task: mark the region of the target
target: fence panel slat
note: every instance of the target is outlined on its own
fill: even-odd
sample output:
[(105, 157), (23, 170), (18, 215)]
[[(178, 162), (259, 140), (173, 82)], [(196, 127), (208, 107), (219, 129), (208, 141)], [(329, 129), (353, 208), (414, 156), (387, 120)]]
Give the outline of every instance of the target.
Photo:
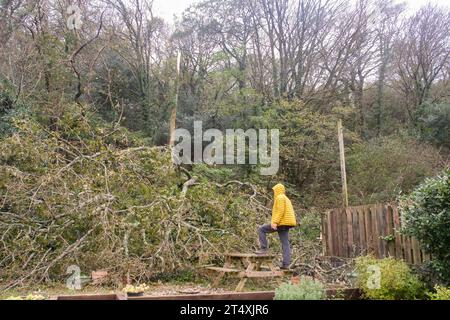
[(327, 245), (328, 237), (328, 220), (325, 216), (329, 213), (326, 213), (324, 218), (324, 215), (322, 215), (321, 220), (321, 233), (322, 239), (323, 253), (326, 257), (327, 256), (329, 255), (328, 248), (328, 243)]
[(397, 259), (404, 259), (403, 248), (402, 241), (402, 237), (399, 231), (401, 227), (400, 222), (400, 218), (397, 207), (396, 206), (392, 206), (393, 216), (394, 227), (395, 237), (395, 255)]
[(393, 212), (391, 204), (386, 206), (387, 212), (387, 217), (386, 215), (387, 223), (387, 232), (390, 238), (391, 238), (388, 243), (388, 250), (389, 256), (393, 257), (397, 256), (395, 254), (395, 238), (394, 229)]
[(342, 238), (342, 234), (341, 217), (340, 210), (336, 210), (333, 212), (333, 216), (335, 223), (335, 238), (337, 242), (335, 243), (336, 249), (335, 255), (341, 257), (347, 257), (346, 253), (343, 252), (342, 247), (342, 242), (343, 244)]
[(365, 205), (364, 210), (365, 230), (366, 231), (367, 251), (368, 254), (374, 254), (373, 237), (372, 229), (372, 225), (371, 212), (369, 207)]
[(405, 236), (400, 233), (401, 227), (401, 218), (397, 206), (390, 204), (352, 207), (329, 210), (322, 217), (322, 231), (324, 250), (324, 254), (329, 256), (346, 257), (352, 257), (364, 254), (372, 254), (378, 258), (382, 258), (390, 256), (402, 259), (411, 264), (419, 264), (432, 259), (430, 255), (421, 250), (420, 244), (416, 239)]
[(332, 218), (333, 214), (333, 210), (329, 210), (326, 217), (328, 228), (327, 236), (328, 236), (327, 242), (328, 246), (327, 250), (327, 255), (330, 256), (334, 255), (335, 251), (334, 244), (334, 235), (333, 237), (334, 231), (334, 226)]
[(359, 228), (360, 250), (359, 250), (358, 254), (365, 254), (367, 251), (367, 246), (366, 233), (365, 228), (366, 228), (365, 224), (364, 213), (364, 207), (361, 207), (357, 212), (359, 227)]
[(421, 264), (422, 262), (420, 250), (420, 246), (418, 241), (414, 238), (411, 239), (412, 247), (413, 264)]
[(353, 221), (352, 212), (349, 208), (345, 210), (346, 223), (347, 233), (347, 244), (348, 256), (353, 258), (354, 254), (354, 244), (353, 225)]
[(355, 208), (350, 208), (350, 210), (352, 214), (352, 220), (353, 236), (353, 240), (354, 256), (359, 256), (361, 251), (361, 247), (360, 232), (358, 214), (359, 207)]
[(378, 213), (377, 206), (369, 208), (371, 212), (372, 218), (372, 237), (374, 249), (374, 253), (375, 257), (380, 258), (381, 256), (380, 252), (379, 239), (378, 237), (379, 233), (379, 229), (377, 219), (378, 221)]
[(351, 256), (351, 251), (348, 250), (348, 239), (347, 222), (347, 218), (346, 211), (344, 210), (340, 212), (341, 224), (340, 223), (341, 227), (342, 247), (342, 250), (347, 258)]
[(388, 256), (388, 243), (386, 240), (387, 235), (388, 237), (387, 225), (386, 206), (384, 205), (379, 205), (379, 214), (380, 232), (379, 236), (381, 251), (381, 256), (384, 257)]
[(413, 261), (412, 255), (411, 252), (411, 238), (407, 236), (403, 236), (404, 245), (405, 257), (405, 261), (408, 263), (412, 263)]

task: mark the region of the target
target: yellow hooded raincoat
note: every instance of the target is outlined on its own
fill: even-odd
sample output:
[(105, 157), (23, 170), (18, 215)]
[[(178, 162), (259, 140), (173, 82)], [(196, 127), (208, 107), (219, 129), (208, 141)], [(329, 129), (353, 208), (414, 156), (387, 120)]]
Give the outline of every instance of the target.
[(289, 198), (285, 194), (285, 188), (283, 184), (278, 184), (273, 187), (274, 193), (274, 204), (272, 214), (272, 224), (275, 224), (279, 226), (289, 226), (294, 227), (297, 225), (296, 218), (292, 204)]

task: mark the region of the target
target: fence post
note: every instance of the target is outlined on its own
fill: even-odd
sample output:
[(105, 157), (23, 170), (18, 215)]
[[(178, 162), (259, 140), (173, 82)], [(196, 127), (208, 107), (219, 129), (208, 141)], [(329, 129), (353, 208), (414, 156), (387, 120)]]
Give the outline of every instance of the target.
[(342, 190), (343, 204), (344, 208), (347, 208), (349, 204), (348, 201), (347, 179), (346, 174), (345, 149), (344, 142), (343, 128), (342, 121), (343, 120), (339, 120), (338, 125), (338, 138), (339, 142), (340, 160), (341, 174)]

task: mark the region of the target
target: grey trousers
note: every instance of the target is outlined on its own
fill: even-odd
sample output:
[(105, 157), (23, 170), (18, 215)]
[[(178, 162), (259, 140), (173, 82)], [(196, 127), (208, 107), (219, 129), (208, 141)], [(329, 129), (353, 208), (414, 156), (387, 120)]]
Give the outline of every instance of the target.
[(265, 236), (269, 233), (273, 233), (278, 232), (279, 237), (282, 245), (283, 258), (282, 265), (284, 267), (289, 267), (291, 262), (291, 251), (289, 239), (289, 231), (291, 227), (283, 226), (279, 226), (276, 230), (272, 229), (271, 224), (266, 224), (259, 228), (258, 231), (260, 246), (262, 250), (268, 249), (267, 237)]

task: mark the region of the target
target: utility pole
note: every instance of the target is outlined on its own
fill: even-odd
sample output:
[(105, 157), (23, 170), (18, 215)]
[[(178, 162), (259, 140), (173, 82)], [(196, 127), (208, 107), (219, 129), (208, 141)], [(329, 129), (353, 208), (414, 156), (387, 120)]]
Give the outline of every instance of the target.
[(349, 206), (348, 200), (347, 179), (346, 172), (345, 151), (344, 140), (343, 129), (342, 120), (339, 120), (338, 125), (338, 135), (339, 143), (340, 161), (341, 173), (342, 193), (343, 205), (345, 208)]
[(176, 90), (175, 99), (171, 114), (169, 126), (169, 147), (173, 149), (175, 142), (175, 138), (176, 124), (177, 112), (179, 96), (180, 84), (181, 62), (181, 53), (179, 50), (177, 60), (177, 67), (176, 86)]

